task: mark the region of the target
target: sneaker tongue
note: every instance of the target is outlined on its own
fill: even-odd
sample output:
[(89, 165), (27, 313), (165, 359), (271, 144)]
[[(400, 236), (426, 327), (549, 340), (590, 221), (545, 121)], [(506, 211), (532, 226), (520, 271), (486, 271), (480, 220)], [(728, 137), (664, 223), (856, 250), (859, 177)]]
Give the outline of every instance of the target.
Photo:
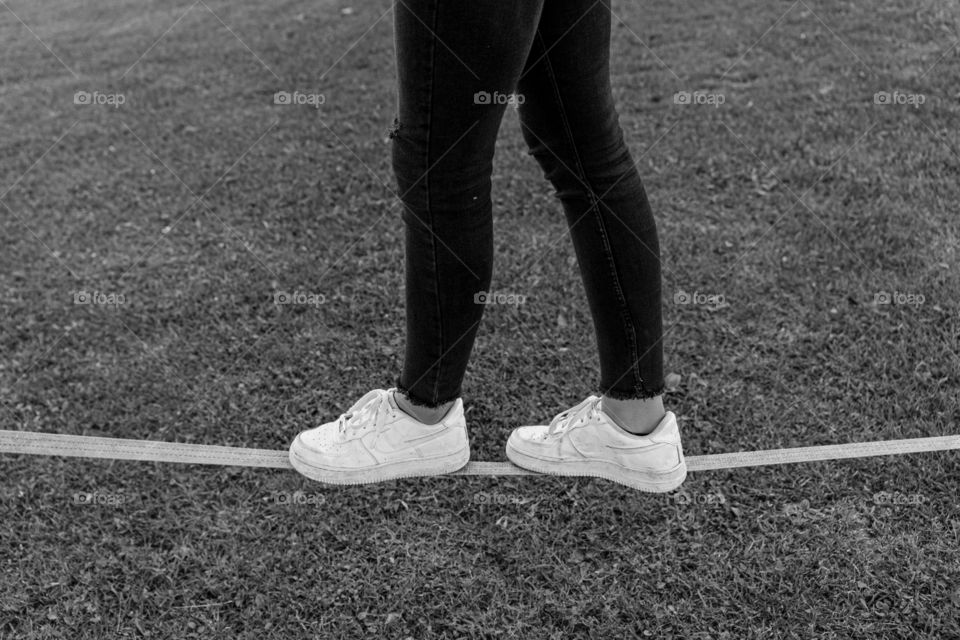
[(598, 400), (596, 397), (591, 395), (580, 403), (559, 414), (552, 420), (547, 433), (554, 433), (560, 429), (561, 424), (565, 427), (582, 416), (587, 414), (596, 404)]
[(395, 395), (394, 394), (395, 392), (392, 388), (387, 395), (387, 400), (389, 405), (392, 409), (400, 411), (401, 410), (395, 399)]
[(375, 420), (377, 411), (381, 405), (381, 401), (379, 401), (375, 398), (369, 398), (366, 402), (350, 411), (346, 415), (344, 422), (345, 427), (352, 427), (359, 426), (366, 419)]

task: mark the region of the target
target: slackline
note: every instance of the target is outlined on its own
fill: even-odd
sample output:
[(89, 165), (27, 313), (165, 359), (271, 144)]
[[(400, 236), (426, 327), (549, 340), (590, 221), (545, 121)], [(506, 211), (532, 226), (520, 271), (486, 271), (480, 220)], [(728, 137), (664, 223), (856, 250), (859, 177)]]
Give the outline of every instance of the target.
[[(0, 430), (0, 453), (25, 454), (92, 458), (292, 469), (286, 450), (255, 449), (225, 446), (59, 434), (9, 430)], [(695, 471), (806, 462), (960, 449), (960, 435), (943, 436), (752, 451), (685, 456), (688, 470)], [(477, 461), (468, 463), (465, 467), (449, 475), (542, 475), (518, 467), (510, 462)]]

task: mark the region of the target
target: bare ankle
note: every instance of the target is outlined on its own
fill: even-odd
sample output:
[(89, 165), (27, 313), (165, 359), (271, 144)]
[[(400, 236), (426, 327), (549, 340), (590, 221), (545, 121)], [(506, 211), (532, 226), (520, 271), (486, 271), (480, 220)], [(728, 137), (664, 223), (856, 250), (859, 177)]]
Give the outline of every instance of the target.
[(655, 430), (666, 413), (663, 405), (662, 394), (651, 398), (620, 400), (609, 398), (605, 394), (602, 398), (601, 408), (614, 422), (624, 430), (635, 435), (646, 435)]
[(425, 424), (435, 424), (441, 421), (455, 402), (455, 399), (436, 407), (429, 407), (413, 404), (405, 394), (398, 392), (394, 392), (394, 398), (398, 407), (406, 414)]

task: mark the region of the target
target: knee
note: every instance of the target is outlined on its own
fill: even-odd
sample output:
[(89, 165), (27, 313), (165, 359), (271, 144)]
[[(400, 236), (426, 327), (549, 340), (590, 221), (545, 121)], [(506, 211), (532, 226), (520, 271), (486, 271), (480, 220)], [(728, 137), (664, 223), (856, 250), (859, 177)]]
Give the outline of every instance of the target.
[(419, 211), (429, 210), (433, 213), (471, 213), (491, 206), (490, 196), (492, 169), (492, 160), (487, 153), (477, 151), (467, 146), (458, 146), (448, 150), (437, 158), (430, 156), (426, 135), (419, 136), (397, 120), (389, 130), (389, 138), (392, 144), (391, 162), (398, 189), (398, 194), (407, 207)]
[(561, 193), (573, 191), (582, 193), (588, 190), (603, 191), (615, 184), (628, 173), (635, 171), (632, 157), (620, 130), (609, 134), (587, 138), (580, 136), (557, 136), (549, 138), (537, 138), (525, 133), (529, 155), (533, 156), (540, 166), (546, 179)]
[(426, 156), (426, 145), (409, 131), (396, 117), (393, 124), (387, 131), (387, 140), (391, 145), (391, 167), (397, 184), (399, 197), (409, 207), (420, 209), (426, 204), (425, 178), (423, 169)]

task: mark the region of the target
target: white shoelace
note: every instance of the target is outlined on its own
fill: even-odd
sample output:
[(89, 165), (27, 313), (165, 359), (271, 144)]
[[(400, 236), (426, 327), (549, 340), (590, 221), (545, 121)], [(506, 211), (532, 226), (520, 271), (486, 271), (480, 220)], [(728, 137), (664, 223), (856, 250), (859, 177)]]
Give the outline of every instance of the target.
[[(376, 430), (380, 431), (391, 411), (388, 395), (392, 392), (377, 389), (369, 392), (360, 399), (346, 412), (340, 415), (338, 422), (339, 433), (344, 434), (348, 431), (362, 429), (372, 421)], [(547, 435), (552, 435), (563, 432), (571, 425), (582, 419), (588, 419), (596, 411), (600, 398), (587, 398), (578, 404), (555, 416), (548, 428)]]
[(565, 431), (569, 426), (577, 422), (581, 419), (587, 419), (592, 416), (597, 407), (600, 399), (595, 397), (586, 399), (577, 405), (557, 415), (551, 422), (547, 434), (548, 436), (557, 433)]
[(369, 392), (360, 399), (346, 412), (340, 415), (338, 420), (339, 434), (345, 434), (348, 430), (353, 431), (361, 429), (372, 421), (376, 430), (380, 432), (382, 427), (391, 411), (388, 395), (392, 392), (376, 389)]

